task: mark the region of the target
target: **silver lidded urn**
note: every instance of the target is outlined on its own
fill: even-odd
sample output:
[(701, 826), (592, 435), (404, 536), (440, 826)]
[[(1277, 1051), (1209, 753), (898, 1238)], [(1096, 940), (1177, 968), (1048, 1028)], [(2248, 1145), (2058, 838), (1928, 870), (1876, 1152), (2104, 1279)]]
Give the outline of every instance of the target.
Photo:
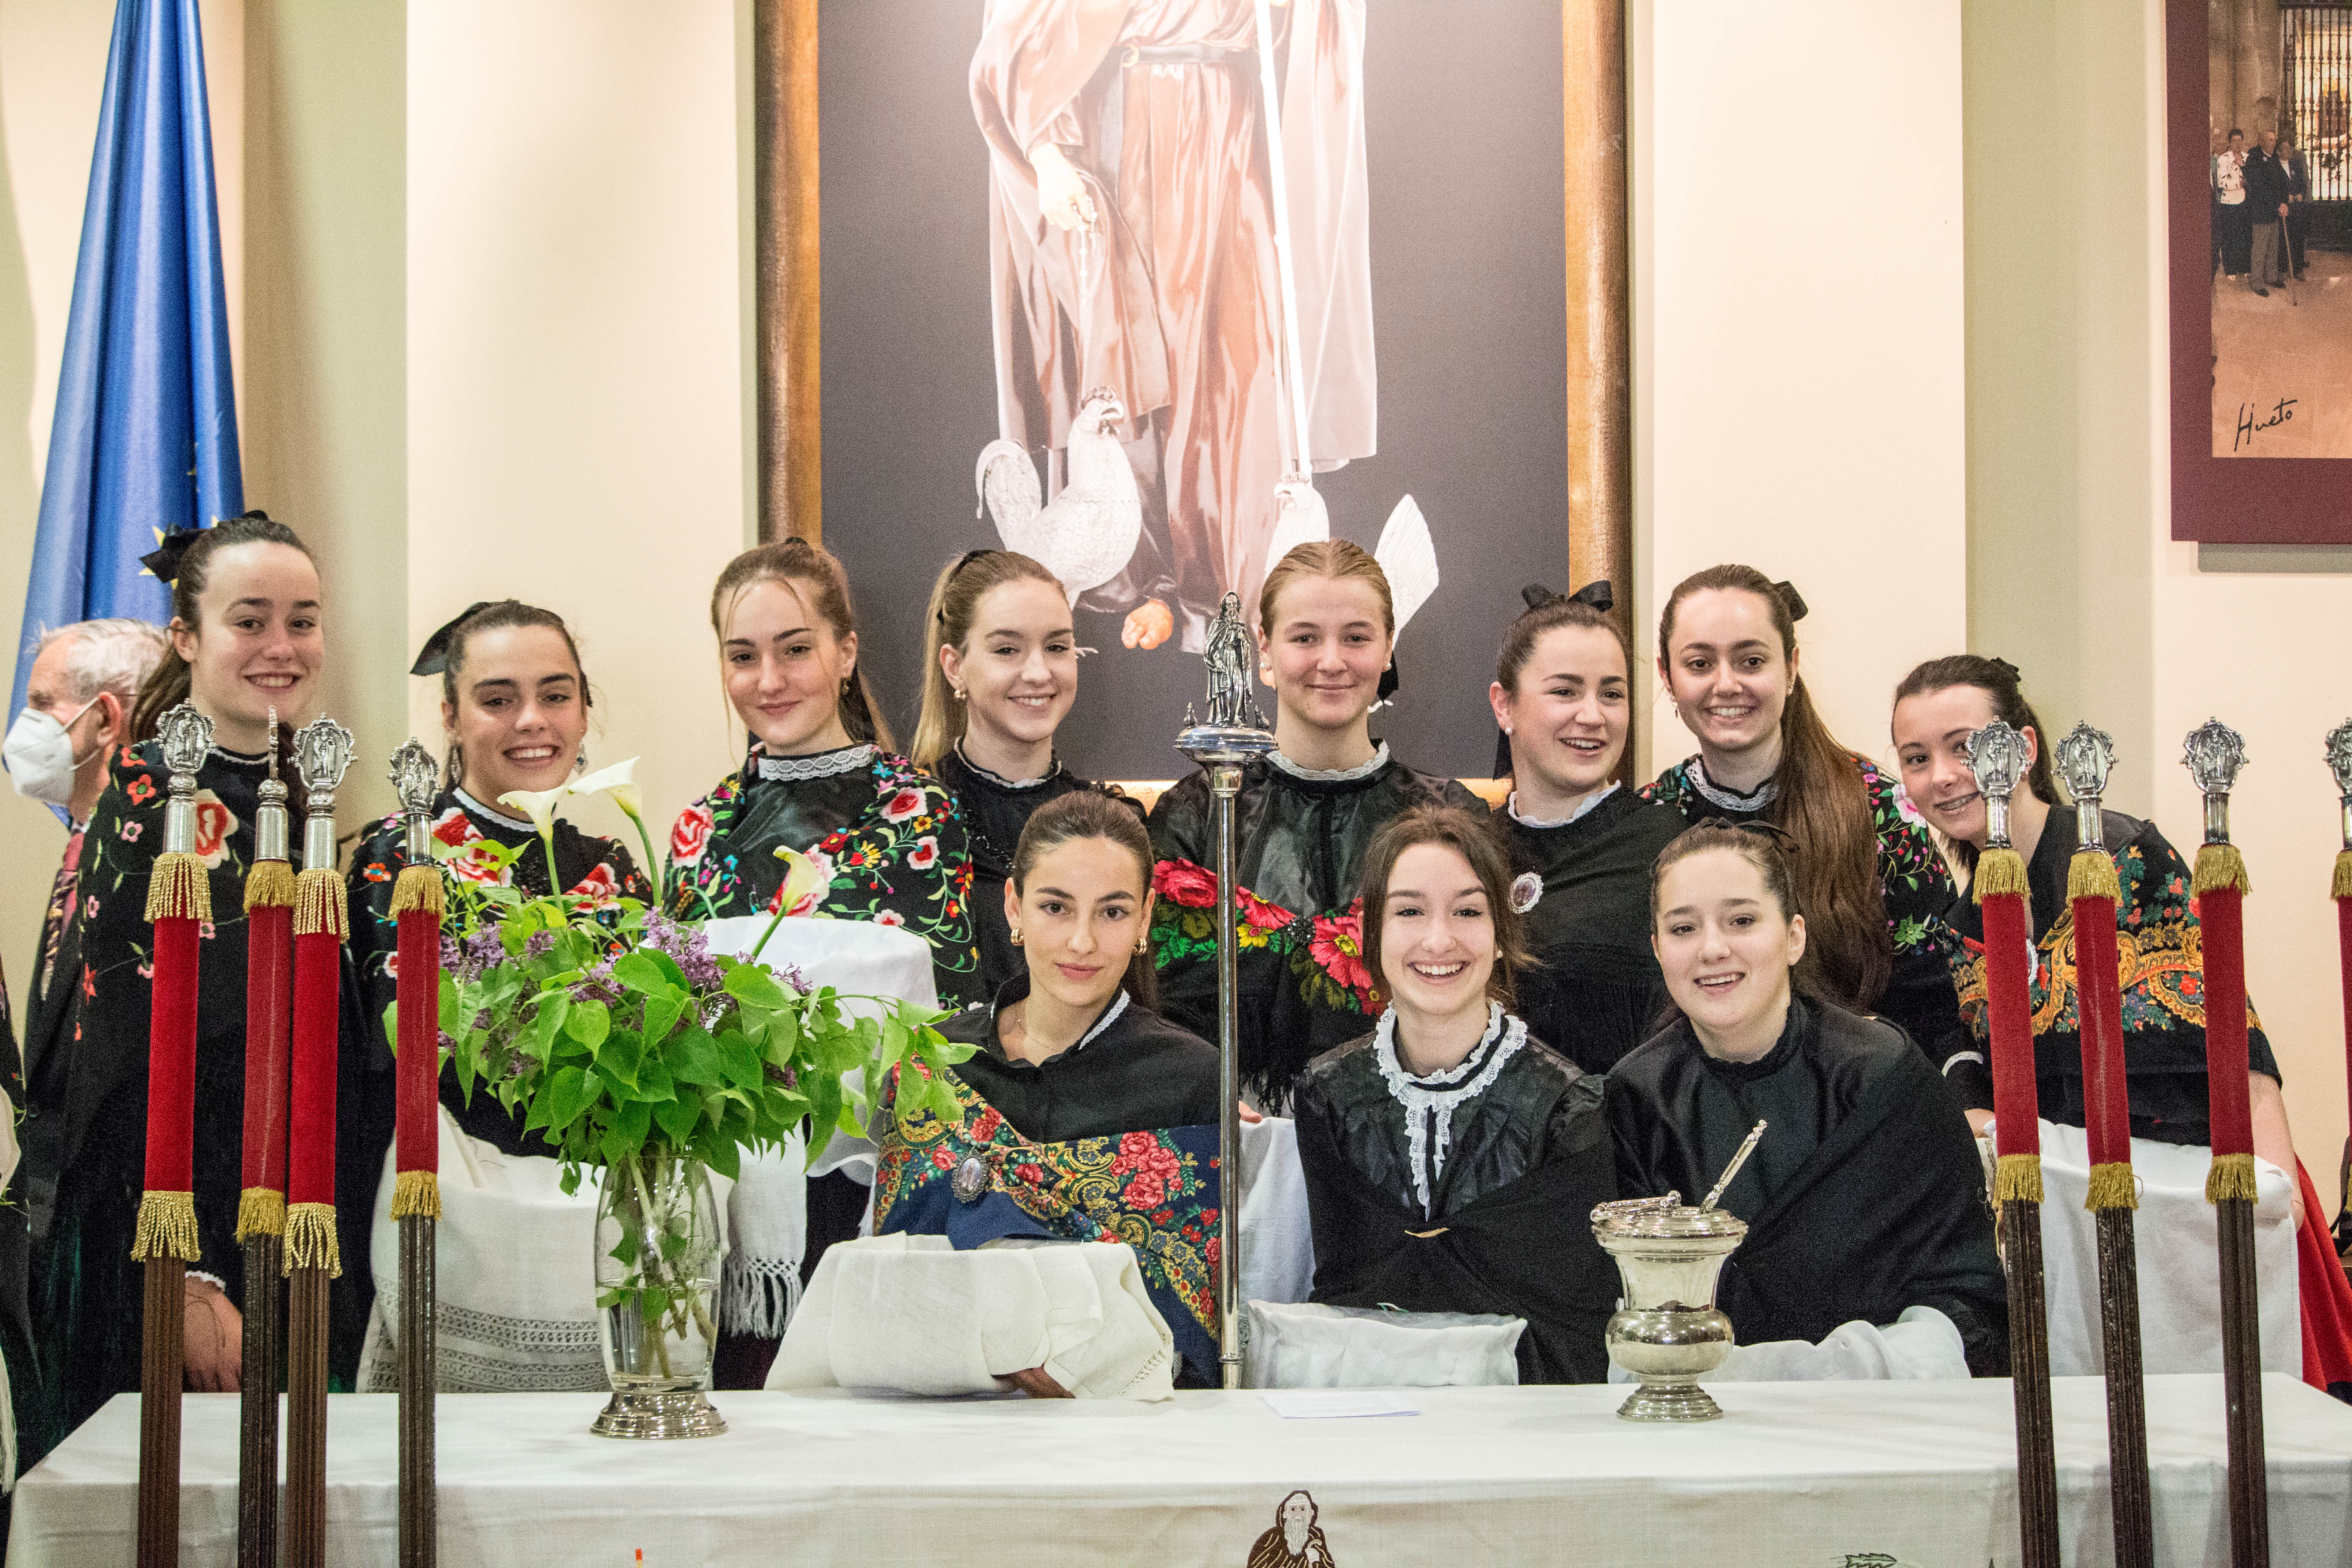
[(1723, 1363), (1736, 1344), (1732, 1322), (1713, 1304), (1717, 1279), (1725, 1260), (1746, 1236), (1747, 1223), (1721, 1209), (1683, 1205), (1677, 1192), (1660, 1197), (1622, 1200), (1596, 1206), (1591, 1218), (1597, 1241), (1618, 1263), (1623, 1291), (1621, 1306), (1603, 1331), (1610, 1360), (1641, 1380), (1638, 1387), (1617, 1411), (1621, 1419), (1649, 1422), (1713, 1420), (1724, 1414), (1697, 1381)]

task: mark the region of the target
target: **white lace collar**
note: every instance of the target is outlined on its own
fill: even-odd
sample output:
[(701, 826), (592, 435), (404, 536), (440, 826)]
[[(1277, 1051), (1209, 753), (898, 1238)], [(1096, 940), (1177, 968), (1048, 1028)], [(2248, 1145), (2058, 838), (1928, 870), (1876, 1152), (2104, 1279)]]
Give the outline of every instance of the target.
[(1613, 781), (1599, 790), (1590, 794), (1567, 816), (1557, 819), (1539, 819), (1525, 816), (1517, 809), (1516, 789), (1507, 798), (1505, 809), (1509, 817), (1522, 826), (1536, 829), (1548, 829), (1566, 826), (1580, 819), (1616, 792), (1621, 784)]
[(877, 750), (871, 743), (863, 743), (804, 756), (779, 757), (761, 752), (754, 755), (757, 776), (763, 781), (801, 781), (837, 775), (869, 766)]
[(1347, 769), (1322, 770), (1307, 768), (1294, 762), (1278, 751), (1267, 753), (1268, 762), (1294, 777), (1311, 782), (1349, 782), (1368, 777), (1386, 764), (1390, 757), (1388, 743), (1383, 740), (1376, 745), (1372, 757), (1361, 764)]
[(1421, 1079), (1409, 1074), (1399, 1060), (1394, 1039), (1396, 1016), (1393, 1007), (1385, 1010), (1374, 1031), (1375, 1063), (1391, 1095), (1404, 1110), (1408, 1139), (1408, 1155), (1416, 1195), (1426, 1217), (1431, 1215), (1433, 1189), (1440, 1180), (1450, 1146), (1450, 1121), (1454, 1110), (1490, 1088), (1505, 1064), (1526, 1041), (1526, 1025), (1519, 1019), (1504, 1012), (1499, 1004), (1490, 1003), (1488, 1026), (1479, 1044), (1455, 1068)]
[(527, 832), (536, 832), (535, 826), (530, 819), (511, 816), (482, 803), (470, 795), (461, 785), (453, 788), (453, 794), (461, 806), (472, 814), (509, 828)]
[(1706, 773), (1702, 756), (1694, 754), (1688, 763), (1688, 777), (1693, 788), (1706, 799), (1721, 810), (1738, 813), (1758, 813), (1769, 806), (1778, 796), (1777, 773), (1750, 793), (1743, 793), (1712, 783)]
[(1014, 791), (1025, 791), (1037, 788), (1048, 783), (1062, 771), (1062, 765), (1055, 756), (1045, 773), (1035, 778), (1017, 780), (1006, 777), (977, 764), (963, 752), (959, 740), (953, 748), (955, 754), (964, 766), (983, 781), (1003, 789)]

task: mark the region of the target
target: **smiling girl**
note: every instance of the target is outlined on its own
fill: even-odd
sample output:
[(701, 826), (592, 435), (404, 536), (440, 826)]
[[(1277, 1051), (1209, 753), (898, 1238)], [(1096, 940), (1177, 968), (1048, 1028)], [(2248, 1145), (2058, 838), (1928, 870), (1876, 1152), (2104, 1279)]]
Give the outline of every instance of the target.
[(893, 751), (890, 732), (871, 702), (858, 665), (859, 641), (845, 574), (835, 556), (803, 539), (793, 538), (755, 547), (730, 562), (714, 587), (710, 610), (726, 694), (749, 734), (744, 765), (680, 815), (673, 830), (664, 886), (667, 907), (678, 918), (775, 911), (788, 873), (780, 847), (808, 855), (827, 873), (827, 884), (785, 914), (824, 914), (904, 927), (929, 942), (937, 993), (943, 1005), (958, 1006), (975, 986), (967, 829), (953, 797), (938, 781)]
[[(140, 1388), (142, 1273), (130, 1256), (142, 1177), (149, 1046), (152, 929), (143, 916), (148, 883), (162, 847), (168, 774), (153, 733), (163, 713), (185, 700), (213, 722), (213, 747), (199, 769), (194, 849), (207, 863), (213, 919), (201, 927), (200, 994), (195, 1050), (194, 1205), (202, 1255), (186, 1279), (186, 1371), (191, 1389), (235, 1390), (238, 1378), (243, 1252), (234, 1236), (240, 1196), (247, 960), (242, 884), (255, 854), (254, 826), (273, 706), (289, 728), (316, 716), (326, 656), (319, 574), (295, 531), (256, 512), (169, 539), (147, 563), (171, 584), (170, 648), (132, 704), (131, 743), (117, 752), (87, 831), (75, 894), (80, 942), (79, 1005), (65, 1036), (70, 1055), (53, 1100), (26, 1108), (40, 1131), (24, 1142), (40, 1155), (23, 1173), (33, 1244), (29, 1272), (33, 1321), (45, 1326), (44, 1401), (62, 1436), (115, 1394)], [(365, 1257), (374, 1172), (391, 1129), (389, 1058), (346, 1050), (337, 1093), (341, 1243), (348, 1256)], [(332, 1306), (335, 1365), (349, 1372), (372, 1296), (365, 1268), (339, 1280)]]
[(1628, 1197), (1679, 1193), (1689, 1203), (1711, 1189), (1758, 1121), (1769, 1125), (1719, 1204), (1750, 1227), (1721, 1274), (1716, 1299), (1743, 1343), (1821, 1340), (1849, 1321), (1891, 1326), (1910, 1308), (1933, 1308), (1957, 1329), (1971, 1370), (1982, 1376), (2006, 1373), (2006, 1298), (1976, 1145), (1959, 1107), (1926, 1058), (1896, 1028), (1822, 999), (1811, 973), (1812, 943), (1775, 829), (1713, 822), (1687, 830), (1659, 857), (1652, 898), (1652, 937), (1679, 1020), (1622, 1061), (1609, 1075), (1607, 1106), (1616, 1142), (1620, 1186)]
[[(1248, 1090), (1270, 1110), (1284, 1104), (1292, 1077), (1318, 1053), (1361, 1031), (1373, 988), (1359, 931), (1358, 887), (1368, 845), (1381, 826), (1413, 805), (1443, 804), (1482, 809), (1460, 784), (1411, 770), (1370, 737), (1369, 716), (1391, 655), (1394, 622), (1389, 583), (1378, 563), (1357, 545), (1337, 539), (1297, 546), (1268, 573), (1260, 601), (1259, 679), (1275, 689), (1276, 751), (1247, 765), (1234, 808), (1241, 924), (1240, 1064)], [(1153, 937), (1169, 1016), (1206, 1037), (1217, 1033), (1214, 858), (1208, 780), (1197, 770), (1160, 797), (1150, 818), (1161, 899)]]
[(1712, 817), (1768, 824), (1790, 835), (1799, 894), (1811, 915), (1818, 984), (1824, 994), (1857, 1011), (1883, 1013), (1930, 1052), (1959, 1028), (1940, 917), (1951, 895), (1950, 877), (1927, 832), (1896, 781), (1834, 740), (1813, 705), (1800, 672), (1794, 623), (1805, 611), (1794, 590), (1743, 565), (1719, 565), (1692, 575), (1675, 587), (1660, 616), (1658, 667), (1683, 721), (1699, 741), (1699, 753), (1668, 768), (1644, 791), (1696, 823)]
[(1531, 605), (1507, 631), (1489, 696), (1507, 750), (1513, 790), (1496, 814), (1517, 873), (1513, 898), (1525, 908), (1528, 945), (1537, 963), (1518, 979), (1519, 1008), (1541, 1038), (1589, 1072), (1603, 1072), (1646, 1037), (1666, 998), (1645, 931), (1650, 872), (1657, 854), (1686, 826), (1680, 813), (1618, 785), (1617, 772), (1630, 736), (1630, 655), (1622, 635), (1607, 615), (1607, 584), (1574, 598), (1526, 589)]
[[(442, 863), (449, 879), (513, 887), (536, 899), (558, 889), (589, 899), (616, 918), (622, 898), (654, 903), (654, 888), (622, 843), (583, 833), (562, 816), (553, 822), (554, 868), (531, 821), (496, 804), (507, 792), (551, 790), (574, 775), (582, 765), (591, 697), (574, 642), (562, 616), (510, 599), (476, 604), (427, 638), (409, 673), (441, 678), (446, 783), (433, 805), (432, 837), (456, 854)], [(405, 818), (398, 814), (384, 818), (361, 841), (351, 862), (352, 953), (365, 997), (364, 1012), (372, 1038), (382, 1034), (384, 1011), (396, 995), (397, 921), (391, 910), (395, 880), (404, 864)], [(467, 1104), (452, 1062), (442, 1074), (442, 1100), (466, 1132), (509, 1154), (553, 1152), (543, 1141), (522, 1131), (521, 1118), (480, 1091)], [(492, 846), (520, 850), (502, 869), (478, 856)]]
[(1509, 865), (1484, 813), (1421, 806), (1390, 823), (1371, 842), (1364, 867), (1365, 939), (1388, 1004), (1372, 1032), (1321, 1056), (1299, 1077), (1295, 1102), (1299, 1156), (1307, 1188), (1316, 1266), (1312, 1300), (1339, 1306), (1508, 1314), (1528, 1321), (1517, 1348), (1521, 1383), (1598, 1382), (1608, 1365), (1601, 1331), (1619, 1293), (1614, 1268), (1594, 1242), (1587, 1215), (1615, 1194), (1601, 1083), (1537, 1040), (1510, 1010), (1514, 975), (1527, 962), (1520, 922), (1508, 900)]
[(1011, 940), (1003, 893), (1024, 828), (1038, 808), (1072, 793), (1103, 789), (1072, 773), (1055, 754), (1055, 735), (1076, 699), (1078, 669), (1073, 618), (1064, 586), (1041, 563), (1015, 552), (977, 549), (948, 564), (935, 583), (925, 619), (925, 689), (911, 756), (917, 766), (932, 773), (954, 794), (970, 835), (972, 867), (971, 900), (980, 958), (975, 994), (992, 995), (1024, 967)]

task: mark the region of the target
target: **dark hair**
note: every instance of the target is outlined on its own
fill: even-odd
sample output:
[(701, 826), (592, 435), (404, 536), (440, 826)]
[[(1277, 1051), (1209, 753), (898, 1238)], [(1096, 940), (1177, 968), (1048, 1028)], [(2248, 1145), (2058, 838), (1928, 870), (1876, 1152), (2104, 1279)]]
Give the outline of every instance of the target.
[[(200, 636), (201, 597), (207, 584), (212, 559), (221, 551), (254, 542), (287, 545), (312, 560), (310, 551), (292, 529), (256, 510), (196, 531), (180, 552), (170, 586), (173, 619), (193, 634)], [(155, 736), (161, 715), (188, 699), (192, 689), (192, 668), (168, 638), (161, 658), (141, 686), (131, 705), (126, 743), (136, 744)], [(281, 738), (290, 740), (290, 724), (281, 724)], [(298, 722), (291, 714), (281, 718)]]
[[(1895, 706), (1908, 697), (1930, 695), (1958, 686), (1974, 687), (1989, 695), (1995, 718), (2021, 731), (2032, 730), (2036, 739), (2036, 755), (2023, 782), (2036, 798), (2050, 805), (2063, 805), (2054, 782), (2052, 739), (2021, 693), (2021, 674), (2005, 660), (1965, 654), (1928, 660), (1916, 667), (1895, 686), (1893, 701)], [(1973, 869), (1979, 854), (1975, 846), (1964, 840), (1948, 839), (1964, 865)]]
[(929, 769), (964, 734), (968, 716), (949, 686), (939, 655), (943, 646), (965, 650), (980, 601), (995, 586), (1033, 580), (1066, 595), (1064, 586), (1052, 572), (1027, 555), (999, 549), (969, 552), (942, 568), (930, 595), (925, 619), (922, 700), (909, 756), (918, 767)]
[[(1728, 851), (1757, 869), (1785, 921), (1802, 916), (1794, 871), (1776, 835), (1769, 829), (1713, 819), (1690, 827), (1668, 843), (1653, 864), (1650, 892), (1650, 916), (1654, 933), (1660, 915), (1660, 890), (1665, 872), (1675, 864), (1693, 856), (1717, 850)], [(1824, 994), (1814, 956), (1812, 934), (1809, 925), (1806, 951), (1791, 969), (1790, 979), (1794, 990), (1817, 999), (1836, 1000)]]
[(1405, 850), (1421, 844), (1437, 844), (1454, 849), (1469, 865), (1486, 894), (1496, 934), (1496, 957), (1487, 994), (1509, 1010), (1515, 1005), (1516, 975), (1534, 961), (1526, 944), (1523, 918), (1511, 900), (1512, 866), (1489, 816), (1446, 805), (1422, 805), (1406, 810), (1380, 829), (1368, 847), (1360, 883), (1362, 904), (1360, 957), (1381, 994), (1391, 994), (1381, 963), (1381, 944), (1386, 897), (1396, 863)]
[[(725, 620), (742, 593), (759, 582), (769, 581), (810, 590), (803, 595), (808, 609), (824, 620), (837, 640), (854, 635), (857, 629), (845, 571), (837, 558), (821, 546), (797, 535), (759, 545), (738, 555), (722, 570), (714, 587), (710, 607), (712, 627), (723, 643)], [(896, 748), (891, 732), (868, 694), (862, 660), (854, 667), (837, 700), (844, 725), (854, 742), (873, 742), (887, 752)]]
[(2244, 133), (2240, 128), (2233, 126), (2228, 132), (2225, 140), (2242, 137)]
[(1608, 612), (1570, 595), (1554, 595), (1524, 610), (1507, 627), (1497, 657), (1496, 680), (1508, 693), (1516, 695), (1520, 675), (1541, 638), (1550, 631), (1568, 626), (1603, 630), (1614, 638), (1625, 658), (1630, 679), (1633, 660), (1631, 647), (1623, 631)]
[[(1799, 674), (1787, 698), (1780, 722), (1781, 754), (1775, 775), (1779, 786), (1768, 820), (1789, 834), (1794, 847), (1794, 888), (1809, 910), (1809, 950), (1818, 954), (1819, 984), (1824, 995), (1856, 1012), (1873, 1009), (1892, 974), (1893, 953), (1877, 862), (1877, 830), (1859, 758), (1829, 732)], [(1661, 615), (1657, 655), (1662, 673), (1671, 672), (1672, 634), (1679, 605), (1694, 592), (1727, 589), (1754, 595), (1765, 604), (1788, 660), (1796, 658), (1794, 591), (1745, 564), (1721, 564), (1693, 574), (1675, 586)]]
[[(583, 707), (593, 706), (575, 640), (562, 618), (553, 612), (511, 599), (487, 603), (468, 612), (438, 634), (443, 639), (441, 674), (444, 704), (453, 714), (459, 707), (457, 678), (463, 668), (470, 637), (481, 632), (524, 627), (545, 627), (559, 635), (573, 665)], [(463, 782), (464, 767), (461, 748), (452, 734), (445, 764), (444, 788), (454, 787)]]
[[(1129, 852), (1136, 864), (1145, 902), (1149, 902), (1156, 858), (1146, 830), (1131, 804), (1095, 789), (1078, 789), (1049, 802), (1030, 816), (1014, 849), (1009, 879), (1017, 899), (1040, 858), (1064, 845), (1080, 839), (1108, 839)], [(1130, 953), (1121, 985), (1134, 1002), (1150, 1011), (1158, 1008), (1155, 960), (1147, 941), (1143, 951)]]

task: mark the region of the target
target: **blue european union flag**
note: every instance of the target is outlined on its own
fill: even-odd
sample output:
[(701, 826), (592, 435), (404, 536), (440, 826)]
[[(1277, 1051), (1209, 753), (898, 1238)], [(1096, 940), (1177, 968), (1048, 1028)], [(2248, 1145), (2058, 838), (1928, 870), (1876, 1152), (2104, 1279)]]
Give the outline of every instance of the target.
[(197, 0), (118, 0), (85, 211), (10, 712), (22, 709), (34, 638), (41, 629), (108, 615), (168, 620), (169, 592), (139, 563), (165, 531), (210, 525), (244, 509)]

